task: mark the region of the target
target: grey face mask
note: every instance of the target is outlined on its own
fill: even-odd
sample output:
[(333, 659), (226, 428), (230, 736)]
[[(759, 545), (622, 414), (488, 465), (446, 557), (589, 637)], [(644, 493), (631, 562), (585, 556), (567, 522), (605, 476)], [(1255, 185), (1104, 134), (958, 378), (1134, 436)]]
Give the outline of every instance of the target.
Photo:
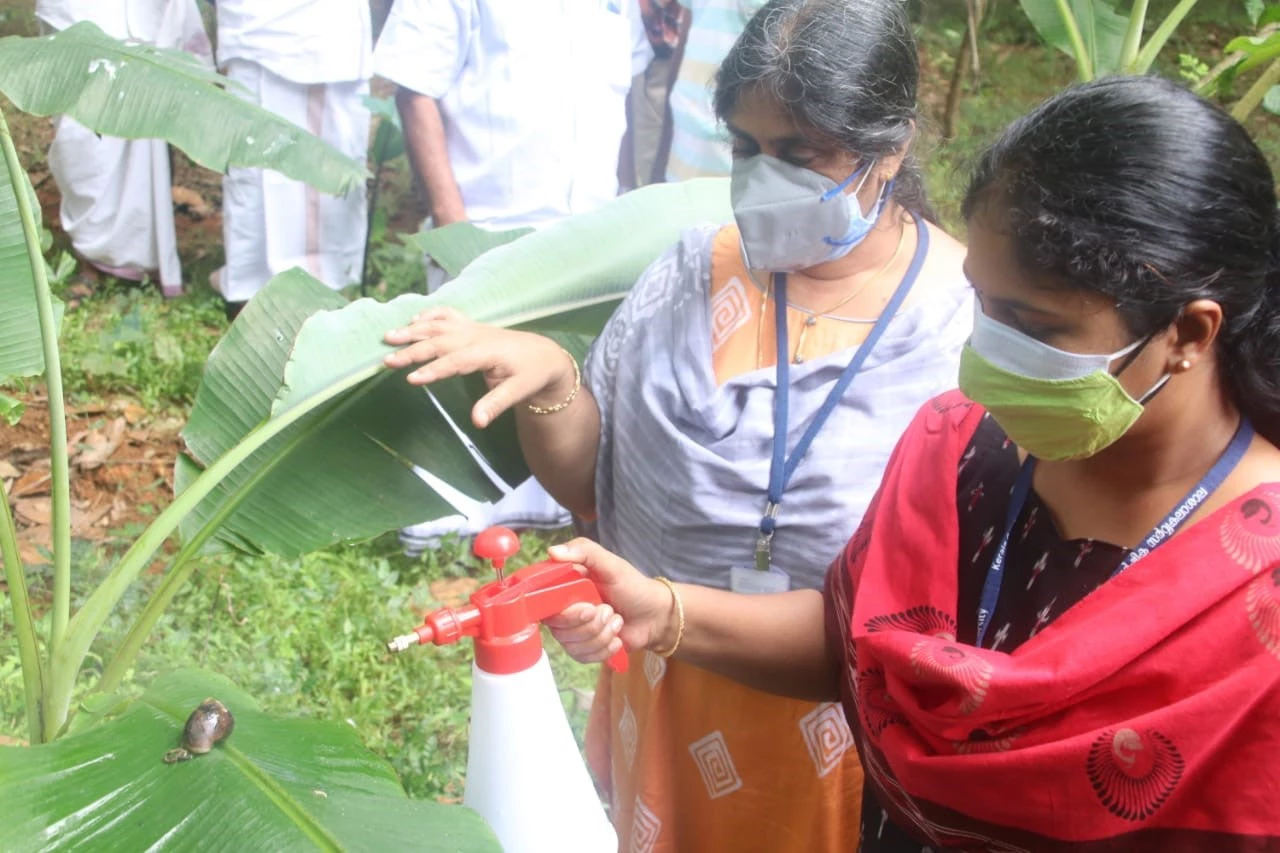
[[(731, 182), (731, 199), (746, 261), (751, 268), (775, 272), (793, 272), (845, 256), (868, 235), (877, 221), (891, 192), (892, 182), (887, 183), (869, 215), (863, 213), (856, 195), (870, 175), (872, 164), (866, 164), (840, 183), (815, 172), (764, 154), (734, 161)], [(853, 193), (843, 192), (860, 174), (863, 178)]]

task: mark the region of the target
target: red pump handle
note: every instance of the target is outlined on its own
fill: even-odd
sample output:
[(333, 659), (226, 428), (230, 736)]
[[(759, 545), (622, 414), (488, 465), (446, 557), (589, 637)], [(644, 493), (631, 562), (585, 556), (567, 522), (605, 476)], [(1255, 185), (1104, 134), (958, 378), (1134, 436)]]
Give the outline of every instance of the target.
[[(576, 603), (601, 604), (603, 600), (597, 585), (570, 563), (548, 561), (529, 566), (504, 578), (500, 571), (506, 560), (519, 551), (519, 540), (515, 533), (505, 528), (490, 528), (477, 536), (473, 547), (477, 556), (491, 560), (499, 574), (499, 579), (480, 588), (472, 596), (469, 604), (456, 608), (443, 608), (428, 614), (422, 625), (412, 633), (398, 637), (387, 645), (391, 651), (400, 651), (420, 643), (451, 644), (466, 636), (475, 638), (477, 665), (486, 672), (501, 674), (523, 671), (536, 663), (542, 654), (540, 623)], [(618, 672), (626, 672), (629, 661), (626, 649), (621, 649), (607, 660), (607, 666)]]
[[(487, 671), (517, 671), (534, 662), (542, 651), (538, 624), (576, 603), (601, 604), (603, 599), (595, 583), (581, 574), (572, 563), (548, 561), (529, 566), (509, 576), (505, 580), (486, 585), (472, 596), (471, 602), (480, 612), (480, 627), (477, 635), (477, 662)], [(606, 663), (615, 671), (626, 672), (629, 658), (624, 649), (612, 655)]]
[[(573, 564), (566, 563), (546, 562), (532, 566), (516, 575), (513, 579), (520, 578), (517, 587), (526, 580), (525, 573), (530, 572), (526, 579), (531, 588), (524, 594), (530, 616), (540, 622), (561, 612), (574, 603), (584, 602), (598, 605), (604, 602), (598, 587), (592, 580), (581, 575)], [(627, 672), (629, 660), (627, 652), (623, 647), (605, 662), (615, 672)]]

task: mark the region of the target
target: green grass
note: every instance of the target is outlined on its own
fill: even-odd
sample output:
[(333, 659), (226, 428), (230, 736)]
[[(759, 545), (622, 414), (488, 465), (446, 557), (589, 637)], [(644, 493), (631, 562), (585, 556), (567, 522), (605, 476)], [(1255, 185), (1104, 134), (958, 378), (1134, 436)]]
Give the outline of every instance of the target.
[(85, 301), (65, 316), (62, 334), (62, 352), (65, 389), (73, 401), (128, 396), (150, 411), (187, 407), (193, 402), (209, 352), (227, 327), (220, 298), (206, 288), (197, 289), (194, 294), (171, 300), (158, 299), (153, 286), (145, 287), (105, 278)]
[[(138, 660), (131, 683), (135, 692), (161, 672), (190, 665), (223, 673), (260, 700), (265, 709), (285, 716), (302, 715), (349, 722), (369, 746), (392, 764), (414, 797), (460, 797), (465, 767), (472, 649), (469, 642), (453, 647), (419, 647), (395, 656), (384, 650), (385, 641), (418, 625), (424, 612), (440, 605), (429, 591), (432, 581), (472, 576), (487, 579), (485, 571), (456, 541), (417, 560), (404, 557), (394, 534), (357, 546), (338, 547), (295, 560), (227, 555), (207, 559), (157, 627)], [(0, 734), (22, 736), (22, 686), (6, 607), (1, 624), (6, 640), (0, 643)], [(131, 589), (93, 649), (83, 685), (87, 688), (158, 582), (160, 576), (148, 575)], [(585, 721), (572, 688), (591, 689), (596, 670), (573, 663), (549, 639), (546, 645), (574, 727), (580, 734)], [(106, 563), (103, 553), (84, 551), (77, 560), (78, 596), (101, 577)], [(549, 539), (526, 535), (523, 552), (511, 565), (518, 567), (540, 557)], [(40, 576), (33, 597), (41, 598)]]

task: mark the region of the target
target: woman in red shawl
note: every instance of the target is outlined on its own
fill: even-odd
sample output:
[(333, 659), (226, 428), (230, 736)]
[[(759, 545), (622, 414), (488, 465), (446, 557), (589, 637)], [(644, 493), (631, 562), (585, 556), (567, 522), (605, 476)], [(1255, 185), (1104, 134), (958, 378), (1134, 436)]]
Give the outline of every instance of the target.
[(960, 390), (926, 404), (901, 440), (867, 518), (829, 571), (826, 590), (753, 597), (647, 579), (591, 542), (577, 540), (552, 554), (588, 567), (613, 606), (578, 606), (559, 616), (554, 631), (576, 658), (595, 661), (623, 645), (676, 657), (776, 693), (840, 702), (844, 710), (814, 733), (815, 748), (836, 751), (854, 742), (867, 772), (861, 849), (873, 853), (944, 849), (1011, 851), (1280, 851), (1280, 371), (1280, 231), (1272, 172), (1244, 130), (1223, 112), (1176, 86), (1153, 78), (1114, 78), (1065, 91), (1014, 124), (981, 160), (964, 204), (971, 238), (966, 267), (981, 307), (961, 368)]

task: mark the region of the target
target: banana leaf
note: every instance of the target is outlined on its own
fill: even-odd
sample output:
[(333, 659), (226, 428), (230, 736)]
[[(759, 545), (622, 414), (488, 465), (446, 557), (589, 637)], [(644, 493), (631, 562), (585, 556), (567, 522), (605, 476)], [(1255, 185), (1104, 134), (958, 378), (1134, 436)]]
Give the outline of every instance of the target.
[[(1129, 21), (1127, 15), (1118, 13), (1115, 0), (1065, 0), (1077, 23), (1094, 77), (1115, 73), (1119, 68)], [(1020, 0), (1020, 4), (1042, 40), (1048, 45), (1074, 58), (1079, 63), (1082, 59), (1076, 56), (1069, 36), (1067, 23), (1060, 12), (1059, 0)]]
[(372, 115), (379, 119), (369, 157), (376, 166), (389, 162), (405, 153), (405, 144), (399, 114), (393, 98), (377, 98), (366, 95), (364, 103)]
[(494, 232), (481, 229), (469, 223), (459, 222), (437, 228), (431, 228), (403, 238), (405, 242), (420, 249), (445, 271), (450, 278), (455, 278), (474, 260), (488, 251), (530, 233), (534, 229), (524, 228)]
[[(192, 670), (164, 675), (122, 714), (101, 725), (41, 747), (0, 747), (0, 802), (4, 802), (4, 820), (0, 822), (0, 848), (8, 853), (96, 850), (362, 851), (419, 850), (458, 853), (498, 853), (500, 846), (480, 817), (468, 809), (408, 799), (389, 765), (369, 752), (347, 724), (273, 717), (261, 711), (255, 701), (220, 675)], [(164, 755), (179, 744), (186, 717), (207, 697), (216, 697), (235, 715), (231, 735), (207, 753), (181, 763), (165, 764)]]
[[(13, 379), (37, 375), (44, 371), (44, 357), (35, 300), (32, 271), (13, 187), (9, 181), (0, 178), (0, 387)], [(38, 212), (40, 208), (33, 188), (24, 173), (22, 177), (23, 190), (32, 201), (32, 210)], [(55, 319), (60, 323), (64, 307), (60, 301), (54, 300)], [(19, 409), (8, 409), (17, 415), (21, 415)]]
[(527, 475), (509, 414), (482, 432), (471, 426), (468, 411), (485, 387), (478, 376), (433, 385), (434, 398), (404, 382), (404, 371), (387, 371), (380, 362), (389, 351), (381, 336), (431, 305), (452, 305), (478, 321), (554, 334), (579, 356), (648, 264), (674, 244), (683, 228), (702, 223), (723, 223), (731, 217), (727, 179), (707, 179), (645, 188), (625, 195), (602, 208), (516, 239), (477, 258), (456, 280), (430, 296), (406, 295), (386, 304), (364, 299), (340, 308), (299, 270), (274, 279), (246, 308), (210, 360), (184, 435), (189, 452), (178, 473), (187, 488), (204, 468), (248, 438), (259, 448), (200, 502), (182, 529), (187, 535), (224, 514), (218, 539), (240, 549), (300, 554), (338, 541), (360, 539), (455, 511), (411, 471), (415, 463), (476, 500), (494, 500), (501, 494), (486, 472), (466, 451), (462, 436), (474, 443), (505, 482), (515, 483)]
[(1225, 55), (1243, 53), (1241, 61), (1233, 70), (1235, 76), (1243, 75), (1257, 67), (1270, 62), (1280, 57), (1280, 33), (1272, 33), (1266, 36), (1242, 36), (1231, 40), (1222, 50)]
[[(365, 168), (291, 122), (247, 102), (229, 90), (226, 79), (206, 69), (188, 54), (116, 41), (87, 21), (54, 35), (37, 38), (7, 37), (0, 40), (0, 91), (20, 109), (41, 116), (66, 114), (100, 134), (132, 139), (157, 137), (182, 149), (198, 163), (220, 172), (232, 166), (272, 168), (329, 192), (363, 191)], [(12, 189), (5, 180), (0, 188), (0, 382), (41, 373), (44, 365), (30, 271)]]
[(367, 175), (364, 165), (349, 159), (322, 140), (284, 118), (252, 104), (231, 91), (227, 79), (210, 70), (184, 52), (121, 42), (106, 35), (94, 23), (82, 22), (54, 35), (36, 38), (10, 37), (0, 39), (0, 89), (20, 110), (40, 116), (67, 115), (101, 134), (128, 139), (161, 138), (185, 151), (195, 162), (222, 173), (230, 166), (269, 168), (335, 195), (362, 189)]

